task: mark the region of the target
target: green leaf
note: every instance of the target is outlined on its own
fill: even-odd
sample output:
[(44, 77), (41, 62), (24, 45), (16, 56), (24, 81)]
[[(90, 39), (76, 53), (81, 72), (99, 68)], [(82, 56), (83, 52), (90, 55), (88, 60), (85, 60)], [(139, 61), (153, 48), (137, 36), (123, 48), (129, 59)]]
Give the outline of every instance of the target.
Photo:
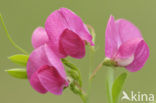
[(112, 89), (112, 93), (113, 103), (118, 103), (119, 101), (120, 96), (124, 82), (125, 82), (127, 75), (127, 73), (122, 73), (122, 74), (118, 76), (116, 80), (114, 81)]
[(18, 64), (24, 66), (26, 66), (29, 56), (28, 55), (18, 54), (16, 55), (10, 56), (8, 59), (12, 61), (13, 63)]
[(19, 78), (22, 79), (27, 79), (27, 74), (26, 69), (21, 69), (15, 68), (17, 69), (12, 69), (6, 70), (4, 71), (9, 72), (7, 73), (13, 77)]
[(112, 68), (108, 68), (107, 75), (106, 85), (107, 95), (108, 103), (112, 103), (112, 88), (113, 82), (114, 78), (113, 80), (114, 76), (113, 77), (114, 73), (114, 70)]

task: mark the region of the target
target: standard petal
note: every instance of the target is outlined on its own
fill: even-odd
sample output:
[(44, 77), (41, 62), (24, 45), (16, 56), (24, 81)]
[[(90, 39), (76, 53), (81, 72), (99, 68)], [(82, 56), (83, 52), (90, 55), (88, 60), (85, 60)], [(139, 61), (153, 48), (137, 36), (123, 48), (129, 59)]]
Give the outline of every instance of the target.
[(116, 29), (114, 18), (113, 16), (110, 16), (106, 29), (105, 36), (105, 56), (109, 58), (112, 58), (117, 51), (119, 44), (120, 44), (118, 39), (119, 37), (118, 33)]
[[(60, 49), (59, 48), (59, 39), (61, 35), (65, 29), (68, 29), (74, 32), (79, 36), (80, 36), (81, 39), (90, 43), (92, 44), (90, 45), (93, 45), (92, 41), (92, 37), (89, 33), (86, 27), (85, 26), (85, 25), (80, 18), (81, 17), (79, 17), (71, 11), (65, 8), (61, 8), (61, 9), (55, 11), (49, 16), (48, 17), (45, 23), (45, 28), (50, 39), (51, 39), (51, 43), (53, 46), (53, 47), (57, 49), (57, 51), (58, 53)], [(65, 55), (62, 51), (61, 53)]]
[(34, 48), (36, 48), (48, 42), (49, 40), (48, 36), (44, 28), (43, 27), (39, 27), (35, 29), (32, 35), (32, 44)]
[(64, 16), (64, 18), (68, 24), (68, 28), (72, 30), (74, 31), (72, 32), (78, 33), (76, 34), (80, 36), (82, 40), (84, 40), (92, 45), (94, 45), (94, 43), (92, 41), (92, 36), (90, 34), (88, 29), (79, 16), (78, 16), (73, 12), (70, 10), (66, 8), (62, 8), (58, 11)]
[(50, 43), (51, 47), (55, 48), (56, 50), (56, 52), (60, 53), (65, 55), (65, 56), (63, 56), (64, 58), (66, 55), (63, 53), (59, 51), (59, 40), (61, 33), (65, 30), (63, 29), (67, 28), (67, 24), (65, 20), (59, 12), (58, 10), (56, 11), (55, 11), (51, 14), (49, 15), (45, 23), (45, 29), (50, 39)]
[(45, 66), (43, 68), (39, 69), (38, 73), (37, 74), (38, 77), (44, 87), (50, 92), (56, 95), (61, 95), (64, 88), (65, 87), (68, 85), (65, 85), (69, 83), (65, 82), (67, 81), (63, 79), (55, 67)]
[[(41, 93), (46, 93), (47, 91), (44, 86), (45, 84), (43, 86), (39, 79), (36, 73), (37, 72), (41, 69), (45, 69), (43, 68), (48, 67), (45, 65), (56, 68), (56, 69), (58, 73), (61, 78), (66, 81), (65, 83), (66, 83), (65, 85), (67, 86), (66, 73), (65, 72), (63, 65), (61, 62), (61, 61), (57, 55), (55, 55), (55, 54), (50, 47), (46, 44), (43, 45), (33, 51), (30, 56), (27, 64), (27, 70), (28, 78), (33, 88), (37, 91)], [(59, 91), (58, 93), (60, 93)]]
[(44, 94), (44, 91), (41, 84), (38, 79), (37, 77), (36, 79), (36, 74), (33, 73), (35, 73), (42, 67), (46, 65), (55, 67), (59, 73), (61, 77), (65, 79), (67, 82), (66, 78), (66, 74), (62, 63), (61, 64), (61, 60), (57, 56), (47, 44), (45, 44), (41, 46), (34, 50), (31, 54), (28, 60), (27, 67), (27, 72), (28, 78), (31, 84), (34, 89), (41, 93), (43, 92)]
[(60, 37), (60, 49), (64, 50), (64, 51), (66, 54), (76, 58), (81, 58), (85, 56), (85, 45), (84, 41), (81, 40), (81, 39), (77, 34), (70, 30), (67, 29), (66, 28)]
[(33, 73), (37, 71), (37, 69), (38, 69), (43, 66), (46, 65), (52, 65), (49, 63), (49, 59), (48, 61), (47, 56), (45, 52), (45, 45), (43, 45), (33, 51), (30, 56), (28, 60), (27, 67), (27, 71), (28, 79), (30, 79)]
[(55, 53), (54, 51), (53, 53), (53, 51), (46, 43), (45, 47), (45, 51), (47, 58), (49, 62), (49, 66), (51, 66), (55, 67), (61, 76), (65, 79), (67, 78), (66, 75), (66, 71), (65, 73), (64, 67), (61, 60)]
[(149, 56), (149, 50), (148, 46), (143, 39), (137, 46), (134, 56), (134, 60), (130, 65), (126, 66), (126, 70), (127, 69), (131, 72), (135, 72), (139, 70), (143, 67)]
[(66, 74), (62, 63), (60, 59), (47, 44), (45, 44), (41, 46), (33, 51), (30, 56), (28, 60), (27, 66), (27, 70), (28, 78), (30, 78), (33, 73), (37, 71), (36, 70), (45, 65), (53, 66), (57, 69), (58, 69), (59, 72), (63, 78), (66, 78)]
[[(37, 71), (33, 73), (30, 79), (30, 83), (33, 88), (40, 93), (44, 94), (44, 93), (48, 92), (47, 91), (41, 83), (37, 75)], [(42, 68), (42, 67), (41, 66), (41, 68)]]
[(143, 39), (141, 34), (139, 30), (135, 25), (128, 21), (124, 19), (120, 19), (115, 22), (118, 32), (120, 36), (120, 39), (119, 39), (121, 43), (125, 42), (125, 41), (134, 39), (135, 38), (142, 38)]

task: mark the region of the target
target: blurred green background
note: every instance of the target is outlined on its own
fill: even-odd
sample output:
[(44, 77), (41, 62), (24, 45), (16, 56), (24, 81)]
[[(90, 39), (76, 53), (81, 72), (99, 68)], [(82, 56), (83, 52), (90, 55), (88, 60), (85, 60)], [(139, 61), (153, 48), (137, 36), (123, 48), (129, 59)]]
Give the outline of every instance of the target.
[[(90, 24), (95, 28), (97, 36), (96, 41), (96, 46), (97, 50), (95, 54), (95, 61), (93, 65), (92, 69), (96, 67), (100, 61), (104, 59), (104, 50), (105, 30), (108, 18), (111, 14), (115, 16), (116, 19), (120, 18), (124, 18), (129, 20), (133, 22), (141, 30), (142, 34), (150, 49), (150, 56), (148, 60), (143, 69), (138, 72), (134, 73), (129, 73), (127, 80), (124, 86), (124, 90), (130, 93), (130, 91), (145, 93), (151, 93), (156, 94), (156, 80), (155, 82), (156, 74), (155, 62), (156, 60), (156, 46), (155, 48), (156, 40), (156, 0), (0, 0), (0, 11), (4, 18), (5, 22), (12, 37), (16, 42), (18, 44), (28, 51), (31, 52), (33, 49), (31, 45), (31, 36), (34, 29), (38, 26), (44, 26), (44, 23), (48, 15), (55, 10), (61, 7), (65, 7), (70, 9), (76, 13), (82, 18), (85, 23)], [(7, 74), (4, 70), (19, 66), (15, 65), (8, 60), (7, 57), (16, 54), (20, 54), (10, 43), (6, 37), (3, 29), (0, 24), (0, 85), (0, 103), (83, 103), (78, 96), (76, 96), (68, 89), (64, 91), (63, 95), (58, 96), (48, 93), (44, 95), (38, 93), (33, 90), (27, 80), (24, 80), (13, 78)], [(106, 95), (105, 82), (106, 68), (102, 68), (94, 80), (93, 83), (91, 98), (91, 103), (106, 103)], [(85, 89), (87, 87), (87, 83), (89, 67), (89, 57), (88, 52), (86, 56), (83, 60), (77, 60), (69, 58), (79, 67), (82, 73), (84, 85)], [(120, 69), (115, 71), (116, 75), (126, 70)]]

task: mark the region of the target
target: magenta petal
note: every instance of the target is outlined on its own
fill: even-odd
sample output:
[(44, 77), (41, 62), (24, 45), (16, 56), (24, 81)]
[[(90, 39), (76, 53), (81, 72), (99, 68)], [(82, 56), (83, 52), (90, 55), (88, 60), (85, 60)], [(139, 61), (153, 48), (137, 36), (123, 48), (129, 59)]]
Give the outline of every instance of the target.
[(141, 42), (142, 38), (134, 38), (136, 39), (129, 40), (123, 43), (119, 48), (115, 58), (125, 59), (128, 58), (133, 55), (137, 47), (139, 42)]
[(126, 70), (127, 69), (131, 72), (135, 72), (139, 70), (143, 67), (149, 56), (149, 49), (147, 45), (143, 39), (138, 45), (134, 55), (134, 60), (130, 65), (126, 66)]
[(56, 95), (61, 95), (64, 87), (66, 86), (66, 80), (63, 79), (58, 72), (57, 69), (56, 69), (53, 67), (45, 66), (37, 72), (39, 73), (37, 74), (39, 79), (44, 87), (50, 92)]
[(45, 93), (48, 91), (44, 88), (39, 79), (36, 72), (35, 71), (31, 77), (30, 82), (30, 83), (33, 88), (40, 93), (44, 94)]
[(52, 49), (47, 45), (45, 45), (45, 52), (49, 62), (49, 66), (51, 66), (55, 67), (61, 76), (65, 79), (67, 78), (66, 75), (66, 71), (65, 73), (64, 67), (60, 58), (56, 55), (55, 54), (53, 51), (54, 50), (50, 50)]
[(61, 8), (61, 9), (54, 11), (47, 19), (45, 24), (45, 28), (50, 38), (51, 39), (55, 39), (52, 37), (55, 37), (56, 42), (59, 38), (59, 37), (64, 30), (65, 29), (67, 28), (78, 34), (82, 39), (87, 41), (88, 42), (92, 44), (92, 37), (89, 33), (87, 27), (86, 29), (85, 25), (79, 16), (78, 16), (74, 13), (68, 9), (64, 8)]
[[(50, 66), (55, 67), (62, 78), (67, 81), (66, 78), (66, 74), (62, 63), (59, 57), (55, 55), (55, 54), (47, 44), (45, 44), (41, 46), (34, 50), (31, 54), (28, 60), (27, 67), (27, 72), (28, 78), (33, 88), (37, 91), (41, 93), (47, 92), (45, 91), (44, 90), (44, 85), (43, 87), (36, 75), (36, 73), (39, 69), (40, 71), (40, 67), (42, 70), (42, 67), (46, 65)], [(64, 84), (67, 85), (67, 84), (68, 83)]]
[(64, 52), (67, 52), (65, 53), (73, 57), (77, 58), (81, 58), (85, 56), (85, 45), (84, 41), (81, 40), (81, 39), (77, 34), (70, 30), (66, 29), (65, 30), (62, 34), (60, 38), (60, 49), (61, 47), (63, 51), (64, 49)]
[(45, 65), (50, 65), (49, 60), (48, 60), (46, 55), (45, 52), (45, 45), (43, 45), (39, 47), (32, 52), (28, 60), (27, 65), (27, 72), (28, 78), (29, 80), (35, 71), (36, 73), (37, 69), (38, 69)]
[(143, 39), (141, 34), (139, 30), (135, 25), (128, 21), (124, 19), (120, 19), (116, 21), (116, 27), (118, 28), (118, 32), (120, 36), (120, 42), (122, 43), (128, 40), (130, 40), (136, 38), (142, 38)]
[(60, 14), (62, 14), (64, 16), (64, 20), (65, 19), (68, 26), (68, 29), (72, 30), (74, 32), (81, 37), (81, 39), (86, 41), (90, 43), (91, 45), (95, 44), (92, 42), (92, 37), (89, 32), (89, 31), (86, 26), (83, 22), (80, 17), (75, 14), (75, 13), (70, 10), (66, 8), (62, 8), (59, 10)]
[(112, 58), (117, 51), (119, 44), (119, 39), (118, 41), (119, 36), (117, 31), (116, 28), (114, 19), (113, 15), (112, 17), (111, 15), (107, 25), (105, 35), (105, 56), (109, 58)]
[(33, 51), (30, 56), (28, 60), (27, 66), (27, 70), (28, 78), (31, 78), (31, 75), (35, 72), (41, 67), (45, 65), (54, 66), (57, 70), (58, 68), (59, 73), (61, 74), (63, 78), (66, 78), (66, 74), (62, 63), (60, 59), (47, 44), (45, 44), (41, 46)]
[[(65, 29), (68, 29), (76, 33), (83, 41), (87, 41), (88, 42), (92, 44), (90, 45), (93, 45), (92, 41), (92, 37), (89, 33), (88, 30), (85, 25), (82, 21), (81, 18), (76, 15), (76, 14), (69, 10), (65, 8), (61, 8), (61, 9), (55, 11), (51, 14), (48, 17), (45, 23), (45, 28), (48, 35), (51, 41), (52, 47), (57, 49), (57, 51), (58, 53), (60, 49), (59, 46), (59, 42), (61, 34), (63, 33)], [(63, 54), (65, 55), (64, 52)]]
[(32, 35), (32, 44), (34, 48), (36, 48), (46, 43), (46, 41), (47, 43), (49, 39), (47, 34), (44, 28), (43, 27), (39, 27), (35, 29)]

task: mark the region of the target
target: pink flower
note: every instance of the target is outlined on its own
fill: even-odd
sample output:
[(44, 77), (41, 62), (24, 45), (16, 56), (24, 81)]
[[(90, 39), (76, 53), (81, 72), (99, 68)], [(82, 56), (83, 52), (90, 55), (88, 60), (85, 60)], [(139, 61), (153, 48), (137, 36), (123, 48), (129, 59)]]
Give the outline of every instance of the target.
[(41, 93), (45, 93), (49, 91), (50, 92), (56, 95), (58, 95), (62, 94), (63, 89), (68, 86), (68, 82), (67, 80), (65, 71), (62, 63), (60, 59), (52, 50), (47, 44), (44, 44), (33, 51), (30, 56), (27, 65), (27, 72), (28, 78), (30, 82), (30, 83), (35, 90)]
[(71, 11), (65, 8), (61, 8), (61, 9), (54, 11), (47, 19), (45, 24), (45, 28), (41, 27), (36, 28), (32, 36), (32, 44), (35, 49), (31, 54), (28, 61), (27, 66), (27, 72), (30, 83), (35, 90), (41, 93), (45, 93), (49, 91), (50, 92), (54, 94), (59, 95), (63, 92), (63, 88), (68, 86), (68, 82), (66, 76), (63, 65), (60, 59), (69, 55), (70, 56), (76, 58), (81, 58), (85, 56), (85, 42), (92, 44), (90, 45), (94, 45), (92, 41), (92, 37), (89, 33), (88, 29), (79, 17)]
[(34, 32), (32, 38), (32, 43), (34, 48), (36, 48), (44, 44), (45, 43), (49, 42), (50, 47), (53, 48), (56, 53), (62, 58), (68, 56), (68, 55), (75, 58), (81, 58), (85, 56), (85, 42), (87, 42), (91, 44), (93, 47), (92, 37), (89, 32), (86, 26), (83, 22), (80, 17), (79, 17), (74, 13), (68, 9), (64, 8), (62, 8), (60, 9), (55, 11), (51, 14), (48, 17), (45, 23), (45, 29), (41, 27), (37, 28)]
[(142, 36), (138, 28), (130, 22), (126, 20), (122, 19), (115, 21), (113, 16), (110, 16), (110, 18), (107, 25), (105, 39), (106, 37), (105, 44), (105, 54), (107, 58), (111, 58), (110, 59), (115, 61), (120, 66), (121, 66), (125, 67), (128, 71), (133, 72), (135, 72), (139, 70), (143, 67), (149, 56), (149, 49)]

